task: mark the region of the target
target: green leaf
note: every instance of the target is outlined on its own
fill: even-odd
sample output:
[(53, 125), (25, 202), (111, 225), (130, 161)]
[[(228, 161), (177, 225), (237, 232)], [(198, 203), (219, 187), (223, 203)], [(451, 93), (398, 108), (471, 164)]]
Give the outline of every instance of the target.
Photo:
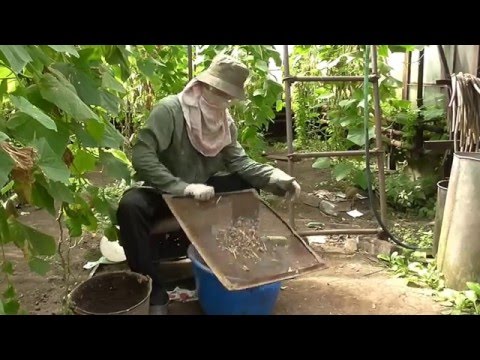
[(103, 73), (102, 78), (102, 87), (117, 91), (121, 93), (125, 93), (127, 91), (126, 90), (122, 84), (113, 77), (110, 73), (106, 71), (106, 72)]
[(144, 48), (149, 54), (155, 51), (155, 45), (143, 45)]
[(95, 231), (98, 225), (97, 220), (88, 203), (83, 199), (81, 195), (77, 194), (75, 203), (70, 205), (69, 207), (65, 208), (66, 213), (68, 217), (67, 222), (67, 226), (71, 232), (70, 236), (80, 236), (82, 231), (82, 225), (86, 226), (89, 231)]
[(265, 90), (263, 89), (256, 89), (253, 93), (253, 95), (254, 97), (258, 96), (263, 97), (265, 96)]
[(116, 227), (112, 225), (105, 229), (104, 234), (110, 241), (114, 241), (118, 240), (118, 231)]
[(378, 47), (378, 55), (379, 55), (383, 57), (387, 57), (389, 53), (389, 49), (387, 45), (381, 45), (379, 46)]
[(477, 294), (472, 290), (468, 290), (464, 292), (466, 298), (472, 302), (473, 303), (475, 303), (478, 299)]
[[(79, 139), (81, 144), (85, 147), (101, 147), (118, 148), (123, 145), (125, 140), (121, 133), (110, 123), (102, 119), (102, 123), (98, 123), (93, 126), (92, 125), (88, 126), (88, 131), (85, 131), (81, 124), (75, 124), (73, 130), (75, 134)], [(92, 134), (98, 137), (100, 129), (101, 127), (103, 130), (103, 135), (99, 141), (93, 138)]]
[(25, 145), (34, 146), (37, 139), (44, 138), (58, 157), (62, 157), (69, 139), (69, 132), (68, 125), (62, 122), (56, 122), (57, 132), (46, 128), (37, 121), (25, 114), (20, 112), (13, 115), (9, 120), (7, 124), (10, 133), (13, 138)]
[(54, 65), (54, 68), (58, 70), (65, 78), (68, 78), (73, 85), (80, 99), (87, 105), (94, 105), (102, 107), (113, 114), (117, 116), (120, 106), (120, 101), (118, 97), (101, 88), (101, 82), (99, 78), (93, 77), (93, 73), (84, 72), (70, 64), (59, 63)]
[(284, 106), (284, 104), (283, 100), (278, 99), (276, 102), (276, 111), (278, 112), (282, 110)]
[(4, 95), (6, 95), (8, 91), (8, 79), (4, 79), (0, 81), (0, 104), (1, 102), (2, 104)]
[(23, 239), (26, 239), (35, 254), (49, 256), (54, 255), (56, 251), (56, 245), (55, 241), (53, 237), (47, 234), (41, 232), (33, 228), (22, 223), (14, 218), (9, 218), (10, 229), (13, 229), (14, 236), (13, 240), (17, 243), (23, 243)]
[(356, 171), (354, 176), (353, 179), (356, 185), (360, 186), (363, 190), (367, 190), (368, 185), (367, 182), (367, 175), (365, 170), (363, 171)]
[(98, 141), (95, 140), (85, 129), (84, 124), (78, 123), (76, 123), (72, 125), (72, 129), (77, 138), (81, 144), (82, 146), (90, 148), (98, 147), (99, 145)]
[(44, 74), (39, 83), (40, 91), (43, 98), (53, 103), (68, 114), (78, 120), (83, 120), (94, 119), (98, 120), (98, 116), (78, 97), (77, 93), (60, 81), (54, 76), (50, 74)]
[(12, 285), (8, 285), (7, 290), (4, 291), (3, 296), (3, 297), (8, 299), (9, 298), (14, 298), (16, 295), (15, 289)]
[(5, 274), (13, 275), (14, 273), (14, 268), (12, 262), (5, 260), (2, 264), (2, 272), (7, 273)]
[(126, 164), (117, 158), (112, 154), (108, 152), (102, 151), (100, 153), (100, 161), (104, 167), (104, 169), (112, 178), (119, 179), (124, 179), (128, 181), (130, 180), (130, 170)]
[(124, 163), (130, 166), (131, 164), (131, 163), (126, 154), (122, 151), (118, 149), (106, 149), (105, 152), (108, 152), (115, 156), (118, 159)]
[(255, 68), (256, 68), (262, 71), (263, 72), (268, 72), (268, 65), (266, 61), (262, 60), (257, 60), (255, 64)]
[(30, 270), (40, 275), (44, 276), (50, 269), (50, 264), (46, 261), (42, 259), (37, 257), (33, 257), (28, 262)]
[(334, 166), (333, 172), (335, 177), (336, 181), (339, 181), (343, 179), (349, 175), (354, 168), (354, 166), (349, 163), (343, 163), (343, 162)]
[(99, 105), (112, 114), (116, 116), (118, 115), (120, 108), (121, 103), (119, 98), (118, 97), (103, 89), (99, 89), (101, 90), (98, 90), (100, 99), (99, 104)]
[(80, 124), (76, 124), (74, 128), (75, 133), (84, 147), (99, 147), (118, 148), (123, 145), (125, 140), (121, 133), (109, 122), (102, 119), (101, 123), (90, 121), (94, 124), (87, 122), (87, 132), (82, 128)]
[(110, 206), (106, 199), (102, 196), (98, 196), (98, 194), (93, 194), (93, 191), (92, 193), (92, 205), (95, 209), (96, 212), (105, 216), (109, 216), (110, 212), (109, 211), (109, 206)]
[(391, 102), (393, 106), (406, 110), (411, 109), (412, 105), (411, 101), (407, 100), (397, 99), (392, 99)]
[(124, 82), (129, 76), (130, 65), (128, 59), (128, 52), (126, 50), (124, 45), (115, 45), (113, 46), (105, 46), (106, 50), (104, 54), (106, 60), (109, 64), (114, 65), (119, 65), (121, 70), (121, 77)]
[(18, 97), (11, 95), (10, 97), (14, 106), (18, 108), (21, 111), (27, 114), (36, 120), (48, 129), (52, 130), (57, 131), (56, 123), (47, 115), (43, 111), (32, 104), (26, 99), (23, 97)]
[(42, 71), (44, 66), (49, 66), (53, 61), (44, 51), (44, 46), (29, 46), (27, 49), (31, 57), (34, 61), (36, 63), (36, 67), (40, 72)]
[(5, 56), (13, 71), (17, 74), (21, 72), (27, 63), (33, 60), (28, 53), (23, 45), (0, 45), (0, 50)]
[(252, 45), (252, 48), (254, 52), (255, 52), (257, 56), (262, 57), (263, 57), (263, 55), (262, 46), (260, 45)]
[[(21, 93), (19, 90), (18, 94), (26, 98), (29, 102), (37, 107), (47, 114), (58, 113), (58, 108), (52, 103), (44, 99), (41, 94), (39, 84), (34, 84), (25, 88), (21, 88)], [(58, 121), (61, 119), (54, 119)], [(41, 77), (42, 75), (38, 76)]]
[(96, 166), (97, 158), (92, 154), (82, 149), (78, 149), (75, 154), (73, 165), (73, 171), (77, 174), (83, 174), (90, 171), (94, 170)]
[(13, 160), (4, 150), (0, 149), (0, 185), (2, 188), (9, 179), (9, 175), (14, 166), (14, 162)]
[(421, 281), (418, 279), (412, 277), (407, 280), (407, 286), (410, 287), (419, 288), (423, 287)]
[(0, 131), (0, 142), (2, 142), (10, 138), (9, 137), (7, 134), (6, 134)]
[(480, 296), (480, 285), (479, 283), (471, 282), (467, 282), (466, 284), (469, 289), (474, 291), (476, 293), (479, 298)]
[(4, 306), (3, 302), (0, 298), (0, 315), (5, 315)]
[(246, 142), (250, 139), (258, 137), (257, 136), (257, 128), (254, 126), (248, 126), (244, 128), (241, 133), (241, 143), (245, 143)]
[(319, 158), (312, 164), (312, 168), (319, 169), (325, 169), (330, 167), (330, 158)]
[(86, 130), (89, 135), (98, 143), (96, 144), (100, 143), (105, 130), (104, 131), (105, 126), (103, 122), (100, 122), (92, 120), (88, 120), (86, 123)]
[(342, 127), (345, 127), (350, 128), (354, 127), (362, 121), (361, 117), (356, 115), (347, 115), (347, 116), (340, 118), (335, 122), (337, 122), (338, 121)]
[(7, 221), (8, 217), (7, 211), (6, 210), (4, 206), (0, 206), (0, 243), (2, 244), (6, 244), (13, 240), (12, 239), (9, 225)]
[(100, 146), (102, 147), (113, 148), (119, 148), (124, 144), (125, 140), (124, 136), (109, 122), (107, 121), (103, 121), (104, 125), (105, 125), (103, 137), (101, 143), (100, 141)]
[(155, 70), (156, 66), (151, 60), (147, 59), (148, 60), (141, 60), (137, 62), (138, 69), (139, 69), (141, 73), (145, 75), (146, 77), (150, 78), (154, 77), (155, 73)]
[[(365, 135), (364, 128), (362, 127), (356, 127), (354, 128), (350, 128), (349, 131), (347, 138), (349, 140), (355, 144), (361, 146), (365, 145)], [(369, 139), (373, 138), (374, 136), (374, 128), (372, 127), (370, 128), (369, 129)]]
[(56, 199), (63, 202), (69, 203), (73, 203), (74, 201), (73, 193), (72, 192), (64, 183), (60, 182), (50, 181), (47, 186), (48, 190), (49, 188), (49, 193)]
[(39, 155), (38, 165), (44, 173), (46, 177), (54, 181), (59, 181), (65, 183), (69, 181), (70, 174), (69, 170), (61, 158), (56, 155), (44, 138), (42, 138), (36, 142), (36, 147), (38, 151)]
[(436, 118), (441, 118), (445, 115), (445, 111), (442, 109), (438, 109), (434, 108), (432, 109), (428, 109), (423, 112), (424, 119), (428, 121)]
[(32, 192), (32, 200), (33, 204), (41, 208), (46, 208), (49, 213), (53, 216), (55, 216), (56, 212), (54, 204), (54, 198), (50, 194), (46, 188), (36, 181), (33, 185)]
[(1, 188), (0, 193), (0, 195), (4, 195), (13, 188), (13, 187), (15, 183), (13, 180), (10, 180), (5, 186)]
[(95, 209), (95, 211), (103, 215), (104, 216), (108, 216), (111, 221), (111, 222), (116, 224), (116, 212), (117, 208), (116, 201), (112, 201), (108, 199), (103, 196), (96, 196), (92, 198), (92, 205)]
[(78, 52), (77, 51), (73, 45), (47, 45), (56, 51), (58, 52), (62, 52), (70, 54), (78, 58), (79, 56)]
[(36, 80), (41, 77), (45, 67), (49, 65), (52, 61), (42, 50), (39, 46), (28, 46), (27, 50), (33, 61), (26, 65), (25, 71), (31, 73)]
[(82, 235), (82, 222), (80, 218), (74, 217), (68, 217), (66, 221), (66, 225), (69, 231), (69, 236), (72, 237), (78, 237)]
[(391, 52), (401, 52), (412, 51), (416, 49), (416, 46), (414, 45), (390, 45), (388, 46)]
[(13, 72), (8, 68), (0, 65), (0, 78), (4, 79), (5, 83), (8, 79), (15, 79), (15, 76)]
[(359, 101), (355, 99), (350, 99), (348, 100), (342, 100), (337, 104), (341, 107), (344, 108), (348, 108), (357, 103)]
[(3, 309), (4, 313), (9, 315), (13, 315), (17, 314), (20, 307), (18, 300), (14, 299), (8, 301), (3, 303)]

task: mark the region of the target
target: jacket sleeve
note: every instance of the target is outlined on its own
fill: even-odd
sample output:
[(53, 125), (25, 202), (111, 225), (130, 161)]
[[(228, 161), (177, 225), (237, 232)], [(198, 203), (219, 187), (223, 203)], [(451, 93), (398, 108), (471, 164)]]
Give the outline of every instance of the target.
[(164, 105), (160, 102), (153, 110), (148, 118), (144, 127), (140, 129), (137, 140), (132, 150), (132, 164), (138, 180), (143, 181), (161, 191), (175, 195), (183, 195), (185, 189), (188, 184), (172, 174), (160, 160), (158, 155), (167, 149), (170, 145), (174, 129), (174, 117), (172, 112)]
[(283, 186), (275, 181), (276, 175), (280, 170), (270, 165), (257, 162), (249, 157), (237, 139), (237, 130), (233, 120), (230, 126), (232, 140), (231, 144), (224, 148), (222, 152), (227, 170), (233, 173), (237, 173), (244, 179), (254, 187), (260, 189), (270, 192), (276, 195), (283, 196), (286, 191)]

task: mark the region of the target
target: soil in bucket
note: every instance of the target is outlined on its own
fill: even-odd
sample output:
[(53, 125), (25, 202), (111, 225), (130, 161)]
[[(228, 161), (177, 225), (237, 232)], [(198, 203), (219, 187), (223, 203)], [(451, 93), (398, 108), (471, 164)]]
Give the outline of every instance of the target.
[(80, 314), (94, 314), (98, 315), (107, 314), (119, 314), (128, 312), (134, 314), (148, 313), (150, 293), (151, 293), (151, 280), (147, 277), (136, 273), (125, 271), (121, 271), (102, 274), (89, 279), (81, 284), (73, 290), (70, 296), (73, 312)]

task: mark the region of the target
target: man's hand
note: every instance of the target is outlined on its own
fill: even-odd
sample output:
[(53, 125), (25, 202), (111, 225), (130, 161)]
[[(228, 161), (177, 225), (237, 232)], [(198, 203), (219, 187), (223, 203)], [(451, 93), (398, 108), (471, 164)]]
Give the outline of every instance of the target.
[(214, 188), (213, 187), (201, 184), (189, 184), (185, 189), (184, 194), (193, 196), (196, 200), (203, 201), (207, 201), (213, 198), (215, 194)]
[(291, 185), (291, 187), (288, 191), (286, 195), (287, 200), (292, 201), (298, 199), (301, 193), (301, 188), (297, 181), (294, 180)]
[(276, 194), (274, 195), (283, 196), (288, 200), (293, 201), (299, 197), (301, 192), (301, 188), (295, 178), (289, 175), (280, 169), (276, 168), (271, 174), (269, 182), (264, 190)]

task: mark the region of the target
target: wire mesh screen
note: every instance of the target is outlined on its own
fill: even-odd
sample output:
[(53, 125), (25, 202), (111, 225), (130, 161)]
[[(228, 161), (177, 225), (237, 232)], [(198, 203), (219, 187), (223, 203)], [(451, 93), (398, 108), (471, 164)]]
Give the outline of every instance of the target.
[(294, 277), (326, 266), (315, 252), (259, 197), (255, 191), (247, 191), (217, 194), (215, 198), (207, 202), (198, 202), (191, 198), (164, 195), (165, 200), (192, 243), (207, 265), (227, 289), (234, 290), (244, 289)]

